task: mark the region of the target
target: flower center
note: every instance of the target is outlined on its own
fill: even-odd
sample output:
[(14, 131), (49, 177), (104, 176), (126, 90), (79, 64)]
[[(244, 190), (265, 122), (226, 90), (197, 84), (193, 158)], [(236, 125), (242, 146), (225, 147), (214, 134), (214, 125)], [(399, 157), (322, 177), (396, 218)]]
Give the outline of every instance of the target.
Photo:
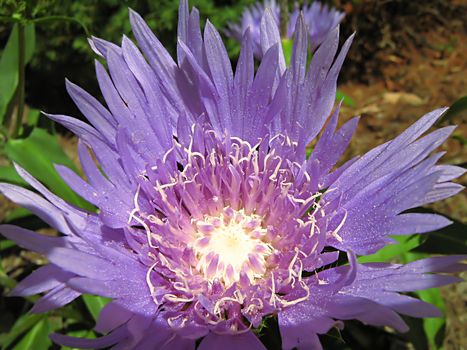
[(216, 278), (220, 280), (228, 287), (240, 280), (241, 275), (248, 277), (250, 283), (264, 275), (267, 269), (267, 259), (274, 251), (273, 247), (265, 241), (266, 230), (261, 225), (261, 217), (255, 214), (246, 215), (243, 210), (236, 211), (227, 206), (218, 217), (205, 216), (204, 220), (197, 220), (196, 225), (198, 234), (194, 245), (194, 249), (198, 262), (195, 268), (203, 274), (206, 279), (212, 281)]

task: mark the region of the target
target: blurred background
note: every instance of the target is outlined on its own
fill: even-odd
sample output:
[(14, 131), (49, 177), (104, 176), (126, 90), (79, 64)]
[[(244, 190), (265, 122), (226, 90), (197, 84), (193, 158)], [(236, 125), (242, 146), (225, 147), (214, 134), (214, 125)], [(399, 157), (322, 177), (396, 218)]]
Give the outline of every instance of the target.
[[(62, 163), (79, 170), (76, 152), (76, 139), (63, 128), (51, 124), (39, 111), (82, 117), (66, 93), (64, 79), (69, 79), (100, 99), (93, 62), (97, 58), (87, 44), (87, 38), (90, 34), (119, 44), (123, 33), (132, 38), (128, 16), (128, 6), (140, 13), (170, 52), (175, 53), (178, 2), (170, 0), (99, 0), (52, 0), (34, 1), (0, 0), (0, 119), (2, 126), (0, 137), (0, 180), (25, 185), (10, 166), (12, 160), (21, 164), (55, 192), (79, 206), (88, 206), (80, 198), (76, 198), (53, 171), (52, 163)], [(341, 113), (341, 123), (356, 115), (363, 117), (345, 158), (360, 154), (394, 137), (425, 113), (441, 106), (453, 106), (441, 121), (441, 125), (454, 124), (458, 127), (450, 139), (442, 146), (444, 163), (465, 166), (467, 157), (467, 2), (462, 0), (429, 0), (421, 1), (399, 0), (337, 0), (324, 2), (345, 12), (346, 16), (341, 25), (341, 41), (355, 31), (357, 35), (340, 75), (339, 88), (349, 98)], [(81, 299), (61, 310), (45, 315), (27, 314), (35, 298), (5, 298), (14, 284), (44, 262), (43, 258), (21, 249), (4, 239), (0, 239), (0, 349), (37, 349), (60, 348), (51, 344), (47, 336), (52, 330), (69, 334), (93, 337), (94, 318), (107, 300), (91, 297)], [(412, 329), (407, 335), (396, 334), (390, 330), (364, 326), (356, 322), (348, 322), (344, 331), (326, 335), (322, 338), (326, 349), (467, 349), (467, 285), (464, 283), (418, 294), (422, 298), (439, 306), (446, 315), (445, 319), (418, 320), (406, 318)], [(454, 220), (455, 224), (446, 229), (425, 235), (421, 238), (405, 237), (398, 246), (368, 260), (409, 261), (427, 254), (466, 254), (467, 198), (465, 192), (424, 209), (438, 212)], [(243, 9), (254, 2), (249, 0), (231, 1), (192, 0), (189, 5), (199, 8), (203, 24), (207, 17), (219, 29), (239, 20)], [(24, 209), (19, 209), (2, 197), (0, 201), (0, 222), (15, 223), (49, 234), (56, 234)], [(224, 37), (232, 61), (236, 62), (239, 52), (239, 43)], [(18, 36), (23, 36), (25, 45), (22, 56), (17, 43)], [(265, 332), (274, 337), (274, 327)], [(17, 124), (10, 122), (19, 116), (21, 120)], [(20, 32), (16, 23), (24, 23)], [(467, 179), (465, 175), (460, 181), (465, 185)]]

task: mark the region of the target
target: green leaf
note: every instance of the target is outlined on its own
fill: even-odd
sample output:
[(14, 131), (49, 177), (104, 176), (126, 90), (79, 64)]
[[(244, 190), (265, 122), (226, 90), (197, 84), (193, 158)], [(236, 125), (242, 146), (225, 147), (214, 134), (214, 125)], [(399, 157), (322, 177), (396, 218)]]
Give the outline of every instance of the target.
[(351, 97), (344, 93), (340, 90), (337, 90), (336, 93), (336, 100), (340, 102), (343, 98), (343, 104), (348, 106), (351, 107), (355, 107), (355, 102)]
[(445, 112), (441, 121), (445, 121), (449, 120), (458, 115), (464, 112), (467, 113), (467, 96), (463, 96), (452, 104), (449, 109)]
[(55, 135), (51, 135), (39, 128), (35, 128), (31, 134), (26, 139), (10, 139), (5, 146), (5, 151), (10, 160), (16, 162), (49, 188), (53, 192), (62, 198), (76, 205), (86, 209), (93, 210), (93, 206), (73, 192), (69, 186), (62, 179), (55, 170), (53, 164), (62, 164), (76, 171), (76, 167), (63, 151)]
[[(13, 241), (7, 239), (3, 239), (1, 240), (0, 241), (0, 251), (2, 251), (10, 248), (16, 245), (17, 244)], [(0, 265), (0, 270), (2, 267), (0, 263)]]
[[(424, 329), (430, 345), (430, 349), (435, 349), (437, 350), (442, 348), (442, 342), (439, 341), (438, 333), (442, 331), (445, 324), (445, 318), (424, 318), (423, 323)], [(434, 289), (422, 290), (416, 292), (421, 299), (426, 302), (434, 305), (440, 309), (444, 314), (445, 310), (445, 305), (442, 297), (440, 292), (438, 288), (432, 288)]]
[(4, 219), (4, 223), (9, 223), (13, 221), (25, 218), (33, 215), (29, 210), (25, 209), (26, 208), (18, 207), (20, 208), (16, 208), (7, 214)]
[(39, 120), (40, 115), (40, 111), (36, 109), (30, 109), (27, 116), (27, 124), (32, 127), (36, 126)]
[(2, 182), (6, 182), (18, 185), (24, 187), (28, 186), (27, 182), (22, 179), (18, 174), (13, 166), (9, 165), (10, 166), (0, 166), (0, 181)]
[(358, 257), (358, 261), (361, 263), (378, 262), (383, 262), (388, 261), (395, 258), (400, 257), (415, 248), (420, 245), (420, 237), (417, 235), (409, 235), (405, 236), (398, 236), (392, 237), (399, 243), (388, 245), (377, 252), (371, 255)]
[(102, 309), (111, 299), (92, 295), (82, 295), (83, 299), (89, 311), (93, 317), (96, 322)]
[(47, 316), (43, 314), (25, 314), (18, 319), (8, 333), (0, 335), (0, 344), (3, 349), (8, 348), (20, 335), (24, 333), (30, 329), (39, 322)]
[(21, 340), (12, 350), (28, 350), (32, 349), (37, 350), (46, 350), (53, 344), (49, 338), (50, 329), (48, 321), (45, 317), (32, 327), (32, 328)]
[(284, 56), (286, 63), (287, 66), (289, 66), (293, 50), (293, 41), (290, 39), (282, 39), (282, 45)]
[[(445, 336), (439, 337), (439, 333), (443, 331), (445, 323), (445, 317), (440, 318), (423, 318), (423, 327), (431, 349), (438, 350), (442, 348), (442, 341)], [(445, 314), (445, 304), (441, 295), (439, 288), (431, 288), (433, 289), (421, 290), (415, 292), (420, 299), (437, 307)], [(410, 252), (404, 255), (401, 261), (404, 264), (424, 258), (428, 257), (428, 254)]]
[[(18, 85), (19, 69), (18, 52), (19, 54), (18, 43), (18, 31), (17, 24), (15, 24), (10, 34), (9, 38), (1, 56), (0, 61), (0, 124), (2, 124), (9, 104), (14, 95)], [(33, 55), (35, 47), (35, 28), (33, 24), (29, 24), (25, 26), (25, 65), (29, 62)]]

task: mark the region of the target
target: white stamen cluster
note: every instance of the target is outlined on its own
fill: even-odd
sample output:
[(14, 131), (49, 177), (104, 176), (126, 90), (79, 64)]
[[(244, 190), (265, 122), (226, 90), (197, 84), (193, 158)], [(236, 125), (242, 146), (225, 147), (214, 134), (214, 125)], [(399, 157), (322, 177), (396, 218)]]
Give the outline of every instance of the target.
[(196, 268), (208, 280), (220, 279), (227, 288), (239, 280), (242, 271), (252, 284), (257, 279), (263, 277), (267, 269), (267, 259), (274, 251), (273, 247), (265, 241), (267, 230), (261, 226), (261, 217), (254, 214), (246, 215), (244, 210), (237, 211), (227, 206), (218, 217), (207, 216), (203, 219), (195, 222), (198, 232), (193, 248), (198, 260)]

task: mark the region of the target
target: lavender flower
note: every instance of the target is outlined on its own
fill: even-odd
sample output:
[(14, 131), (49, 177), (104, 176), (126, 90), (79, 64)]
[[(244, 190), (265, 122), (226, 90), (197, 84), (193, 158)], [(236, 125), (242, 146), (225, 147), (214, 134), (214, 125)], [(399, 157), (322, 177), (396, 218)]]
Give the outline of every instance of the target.
[[(336, 56), (340, 31), (334, 28), (306, 70), (308, 33), (302, 16), (297, 21), (291, 68), (286, 71), (277, 26), (272, 13), (267, 10), (261, 21), (261, 48), (264, 56), (255, 74), (251, 33), (246, 31), (238, 64), (234, 73), (218, 31), (208, 21), (201, 35), (198, 10), (188, 11), (187, 0), (180, 2), (177, 59), (176, 63), (137, 13), (129, 12), (133, 31), (142, 52), (125, 36), (120, 46), (92, 37), (92, 48), (107, 61), (108, 70), (96, 60), (96, 73), (107, 108), (75, 84), (67, 82), (68, 92), (91, 125), (64, 115), (48, 115), (51, 119), (63, 124), (79, 137), (79, 156), (87, 181), (59, 164), (55, 168), (75, 191), (98, 208), (97, 213), (83, 211), (58, 198), (19, 166), (16, 170), (39, 194), (13, 185), (1, 184), (0, 190), (10, 199), (24, 206), (62, 233), (61, 237), (44, 236), (19, 227), (2, 225), (0, 231), (23, 247), (45, 255), (49, 262), (17, 285), (12, 294), (21, 296), (45, 293), (35, 304), (31, 312), (44, 312), (60, 307), (85, 293), (113, 298), (100, 315), (95, 330), (106, 335), (97, 339), (82, 339), (56, 334), (51, 336), (56, 343), (81, 348), (146, 349), (194, 349), (198, 340), (198, 349), (265, 349), (254, 331), (266, 317), (277, 315), (283, 348), (320, 348), (318, 336), (350, 319), (404, 331), (408, 328), (398, 313), (419, 317), (437, 316), (436, 307), (399, 293), (435, 287), (458, 281), (455, 277), (435, 273), (462, 270), (461, 257), (428, 258), (405, 265), (356, 263), (356, 255), (370, 254), (392, 242), (388, 235), (428, 232), (451, 223), (440, 215), (404, 213), (407, 209), (449, 197), (460, 191), (462, 187), (449, 181), (464, 173), (460, 167), (436, 165), (442, 153), (431, 154), (454, 130), (449, 126), (422, 136), (446, 109), (430, 112), (396, 138), (335, 169), (357, 126), (357, 118), (351, 119), (336, 131), (339, 105), (324, 128), (333, 107), (337, 75), (353, 38), (348, 39)], [(324, 129), (310, 157), (306, 160), (306, 145)], [(340, 250), (347, 255), (350, 264), (335, 267)]]
[[(287, 38), (292, 38), (298, 17), (302, 12), (310, 37), (310, 42), (311, 50), (314, 51), (325, 39), (329, 32), (337, 26), (341, 22), (345, 14), (337, 10), (324, 4), (315, 1), (310, 4), (305, 3), (301, 8), (296, 4), (294, 10), (290, 15), (287, 29)], [(261, 40), (261, 31), (260, 27), (262, 18), (266, 9), (269, 8), (278, 26), (280, 22), (280, 7), (275, 0), (264, 0), (263, 3), (257, 3), (244, 10), (240, 23), (233, 23), (229, 24), (226, 34), (240, 42), (242, 41), (245, 32), (249, 27), (253, 43), (254, 56), (259, 59), (262, 57)]]

